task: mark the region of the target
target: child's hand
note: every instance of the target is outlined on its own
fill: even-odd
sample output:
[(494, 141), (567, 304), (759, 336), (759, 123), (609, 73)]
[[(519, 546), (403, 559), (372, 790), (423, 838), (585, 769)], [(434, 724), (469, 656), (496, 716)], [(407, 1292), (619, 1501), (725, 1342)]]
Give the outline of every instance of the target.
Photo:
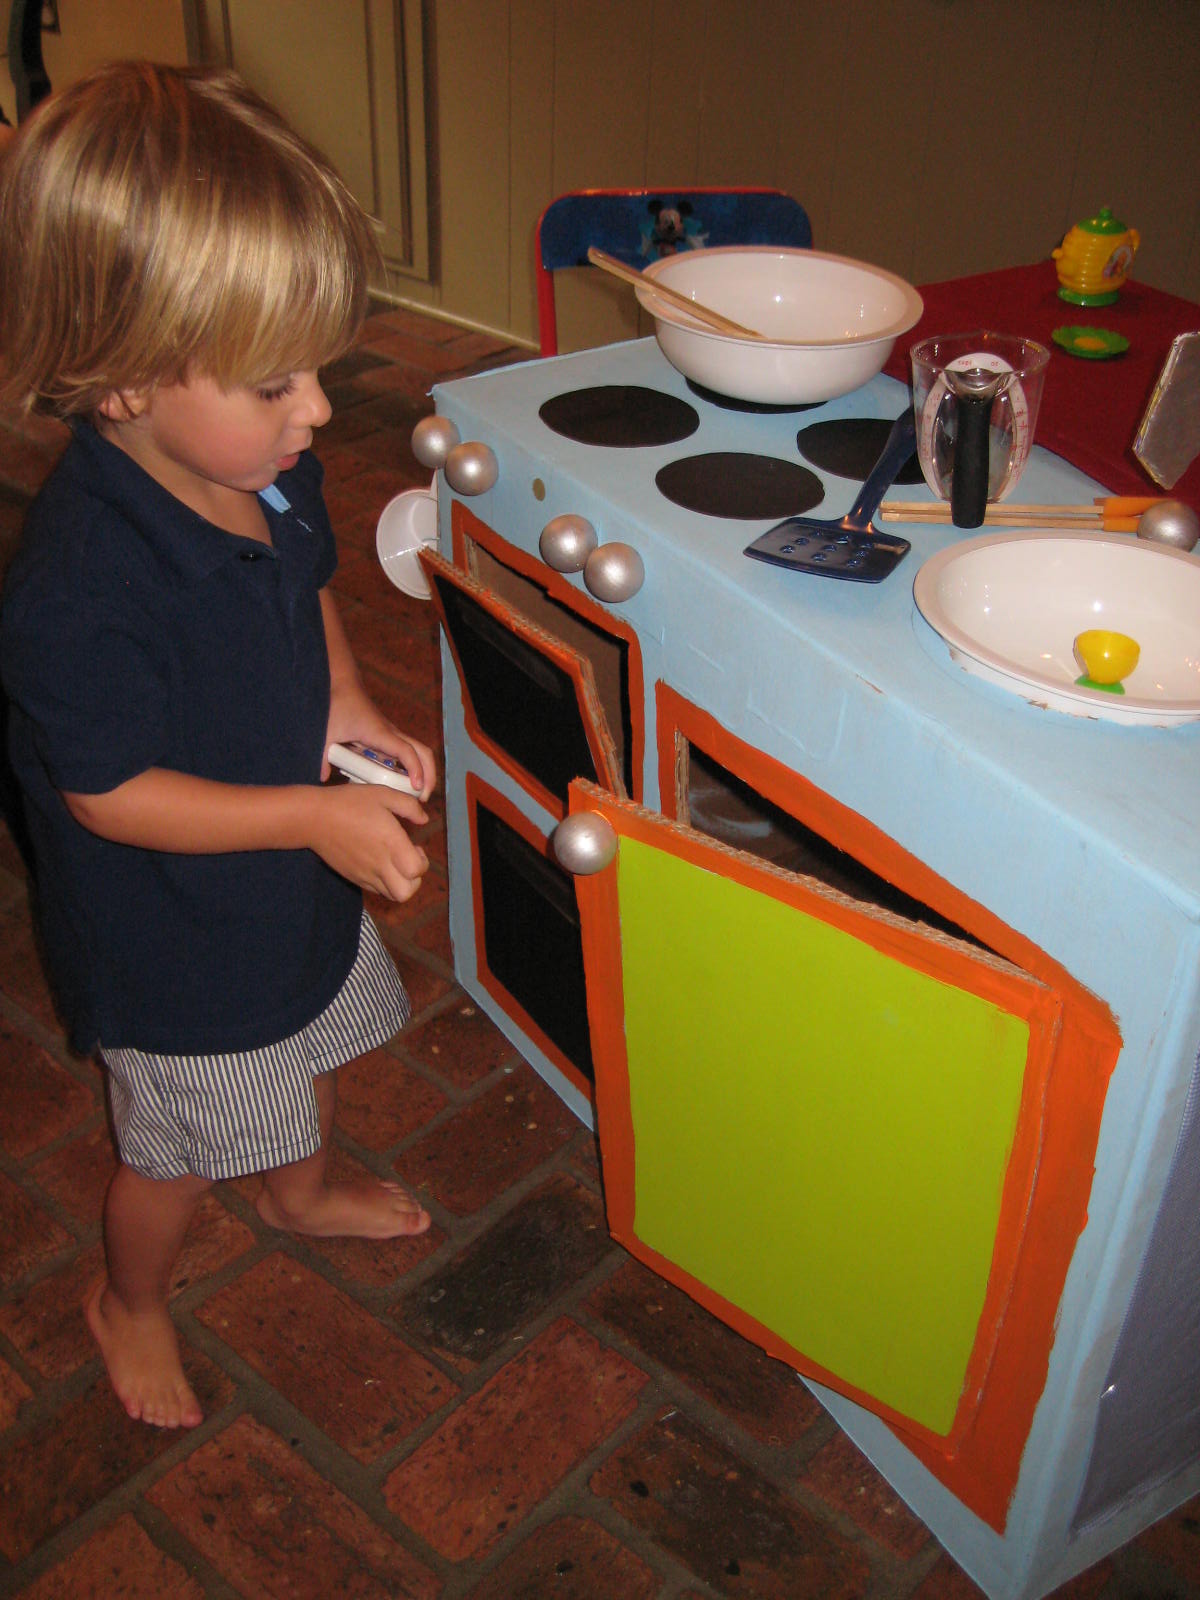
[[(320, 595), (330, 666), (331, 701), (324, 750), (334, 743), (346, 745), (359, 742), (400, 760), (421, 800), (429, 799), (437, 779), (436, 764), (431, 750), (422, 743), (407, 736), (381, 713), (367, 692), (358, 673), (333, 594), (327, 586)], [(324, 781), (331, 775), (327, 755), (323, 755), (321, 776)]]
[(421, 825), (429, 820), (419, 800), (381, 785), (342, 783), (313, 789), (312, 850), (337, 872), (362, 888), (402, 903), (416, 894), (429, 864), (425, 851), (409, 838), (403, 823)]
[[(331, 770), (328, 759), (329, 744), (359, 742), (382, 753), (396, 758), (402, 765), (422, 801), (430, 797), (437, 779), (436, 761), (431, 750), (424, 744), (406, 735), (368, 703), (369, 714), (361, 714), (351, 720), (331, 717), (322, 766), (322, 780), (328, 778)], [(336, 732), (335, 727), (343, 724), (353, 732)]]
[(418, 792), (420, 799), (424, 801), (430, 797), (437, 782), (437, 769), (436, 760), (431, 749), (422, 743), (408, 736), (401, 736), (400, 742), (415, 758), (420, 770), (420, 777), (414, 770), (408, 755), (401, 752), (388, 752), (399, 754)]

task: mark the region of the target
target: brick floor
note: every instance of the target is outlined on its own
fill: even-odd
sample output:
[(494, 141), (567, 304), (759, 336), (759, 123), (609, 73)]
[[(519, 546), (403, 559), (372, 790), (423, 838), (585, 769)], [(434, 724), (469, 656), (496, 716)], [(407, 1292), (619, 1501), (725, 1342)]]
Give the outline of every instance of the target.
[(387, 1503), (441, 1553), (456, 1561), (486, 1553), (536, 1508), (582, 1460), (606, 1440), (637, 1403), (646, 1375), (565, 1316), (507, 1361), (392, 1473), (384, 1486)]
[(612, 1453), (592, 1478), (591, 1488), (684, 1564), (693, 1574), (721, 1593), (751, 1593), (765, 1600), (851, 1600), (867, 1593), (869, 1558), (849, 1535), (812, 1515), (791, 1493), (674, 1407)]
[[(0, 831), (0, 1460), (0, 1595), (42, 1600), (214, 1600), (286, 1596), (291, 1600), (715, 1600), (728, 1596), (784, 1600), (978, 1600), (979, 1592), (794, 1377), (626, 1256), (607, 1236), (595, 1144), (453, 981), (442, 808), (435, 796), (424, 838), (433, 866), (418, 901), (371, 906), (411, 985), (413, 1024), (345, 1073), (334, 1168), (400, 1174), (419, 1189), (435, 1220), (427, 1236), (388, 1243), (286, 1239), (265, 1227), (254, 1208), (255, 1180), (220, 1186), (201, 1207), (177, 1266), (172, 1291), (188, 1369), (207, 1414), (199, 1429), (167, 1436), (128, 1422), (110, 1393), (79, 1308), (102, 1263), (98, 1208), (113, 1165), (97, 1067), (67, 1051), (38, 960), (18, 848)], [(429, 609), (391, 589), (374, 556), (374, 524), (388, 499), (429, 476), (412, 458), (408, 437), (435, 380), (524, 354), (433, 319), (394, 310), (371, 319), (359, 349), (329, 376), (336, 414), (320, 443), (343, 562), (334, 582), (370, 688), (394, 717), (440, 746), (438, 640)], [(1200, 1503), (1192, 1503), (1062, 1589), (1059, 1600), (1200, 1600)], [(11, 548), (22, 508), (64, 443), (60, 427), (0, 417), (0, 561)]]

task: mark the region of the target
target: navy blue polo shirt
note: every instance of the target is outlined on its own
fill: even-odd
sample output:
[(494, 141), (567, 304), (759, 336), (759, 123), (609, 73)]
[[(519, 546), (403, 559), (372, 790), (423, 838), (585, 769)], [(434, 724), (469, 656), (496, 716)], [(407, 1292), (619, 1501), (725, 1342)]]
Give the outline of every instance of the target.
[(160, 853), (103, 840), (74, 822), (59, 792), (104, 793), (152, 766), (233, 784), (278, 785), (319, 782), (331, 687), (318, 593), (336, 568), (336, 549), (321, 493), (322, 467), (308, 454), (263, 497), (272, 546), (224, 532), (182, 504), (128, 456), (84, 423), (31, 508), (23, 540), (7, 577), (0, 616), (0, 669), (9, 699), (9, 755), (22, 788), (35, 861), (37, 907), (52, 983), (76, 1048), (127, 1047), (175, 1055), (226, 1052), (266, 1046), (304, 1027), (335, 997), (356, 955), (362, 895), (307, 849), (196, 855)]

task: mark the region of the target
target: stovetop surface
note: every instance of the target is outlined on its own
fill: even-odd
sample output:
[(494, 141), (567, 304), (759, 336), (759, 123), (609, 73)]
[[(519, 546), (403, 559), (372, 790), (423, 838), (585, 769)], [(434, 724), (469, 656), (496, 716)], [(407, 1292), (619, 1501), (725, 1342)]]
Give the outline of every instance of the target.
[[(650, 338), (494, 371), (435, 388), (437, 409), (454, 420), (463, 438), (483, 440), (496, 452), (501, 472), (495, 487), (467, 503), (489, 524), (536, 556), (540, 529), (556, 514), (575, 511), (593, 522), (602, 541), (624, 540), (638, 548), (648, 569), (645, 587), (617, 610), (654, 637), (685, 635), (692, 651), (726, 670), (736, 660), (756, 718), (770, 726), (815, 694), (830, 700), (829, 727), (865, 687), (858, 739), (873, 725), (877, 744), (862, 748), (864, 792), (914, 780), (900, 771), (912, 749), (936, 751), (951, 787), (960, 781), (959, 765), (994, 775), (998, 795), (1045, 818), (1058, 818), (1142, 859), (1200, 907), (1200, 851), (1195, 850), (1194, 797), (1200, 784), (1200, 724), (1148, 730), (1050, 712), (963, 672), (914, 606), (911, 586), (922, 561), (965, 536), (952, 527), (905, 526), (913, 550), (881, 584), (843, 584), (749, 560), (743, 548), (780, 519), (773, 513), (755, 521), (702, 514), (666, 499), (655, 477), (682, 457), (724, 452), (773, 457), (817, 478), (822, 494), (814, 515), (835, 518), (849, 510), (861, 483), (805, 461), (796, 442), (800, 430), (841, 418), (891, 420), (910, 402), (907, 388), (885, 375), (823, 407), (762, 414), (722, 408), (691, 389)], [(695, 430), (669, 443), (629, 448), (579, 443), (551, 430), (538, 413), (548, 400), (596, 385), (634, 385), (661, 392), (694, 409)], [(1077, 503), (1103, 491), (1100, 486), (1057, 456), (1035, 447), (1013, 500)], [(1013, 822), (1014, 849), (1027, 819)]]
[[(672, 369), (651, 339), (515, 366), (436, 388), (434, 397), (480, 410), (478, 429), (462, 437), (505, 440), (541, 464), (547, 518), (563, 510), (585, 512), (580, 498), (603, 504), (644, 537), (715, 556), (723, 550), (736, 552), (782, 517), (808, 511), (835, 518), (848, 510), (896, 415), (909, 401), (904, 387), (884, 378), (825, 406), (748, 408), (711, 399)], [(832, 460), (828, 433), (848, 419), (853, 435), (839, 444), (854, 462)]]

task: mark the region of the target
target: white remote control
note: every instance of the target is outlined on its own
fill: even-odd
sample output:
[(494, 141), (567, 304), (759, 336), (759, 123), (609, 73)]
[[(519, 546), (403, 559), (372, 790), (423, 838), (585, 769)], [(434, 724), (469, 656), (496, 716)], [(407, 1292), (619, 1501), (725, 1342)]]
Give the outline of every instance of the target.
[(335, 743), (328, 748), (328, 758), (332, 766), (341, 771), (353, 782), (382, 784), (411, 795), (419, 794), (398, 759), (374, 750), (358, 741), (353, 741), (346, 745)]

